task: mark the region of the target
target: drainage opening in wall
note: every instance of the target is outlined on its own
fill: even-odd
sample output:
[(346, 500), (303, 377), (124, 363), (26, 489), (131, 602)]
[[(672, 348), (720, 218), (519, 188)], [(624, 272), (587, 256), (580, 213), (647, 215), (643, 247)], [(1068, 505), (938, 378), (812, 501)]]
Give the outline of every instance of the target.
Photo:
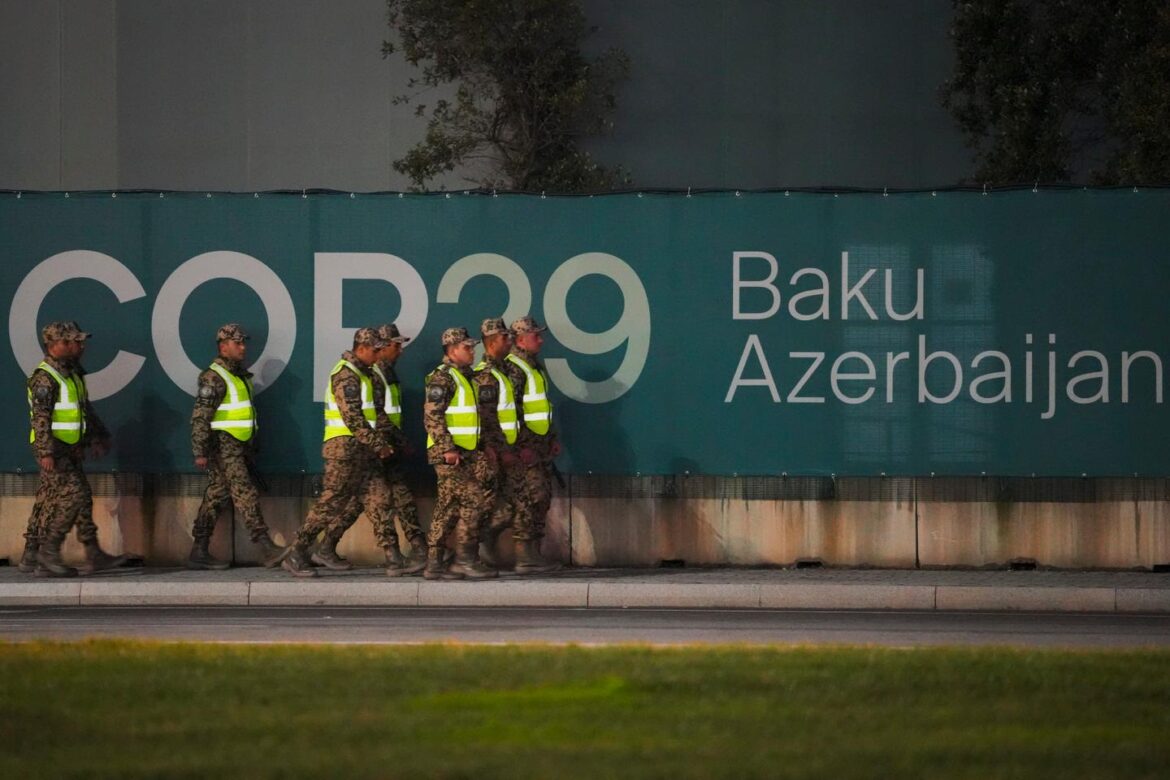
[(1009, 561), (1008, 566), (1009, 570), (1014, 571), (1032, 571), (1037, 569), (1037, 563), (1035, 559), (1025, 558), (1018, 558)]
[(795, 563), (795, 569), (818, 569), (823, 567), (823, 561), (819, 559), (797, 559)]
[(1152, 571), (1156, 573), (1170, 573), (1170, 563), (1164, 563), (1162, 564), (1156, 564), (1152, 566)]
[(662, 568), (684, 568), (686, 564), (685, 559), (660, 559), (658, 566)]

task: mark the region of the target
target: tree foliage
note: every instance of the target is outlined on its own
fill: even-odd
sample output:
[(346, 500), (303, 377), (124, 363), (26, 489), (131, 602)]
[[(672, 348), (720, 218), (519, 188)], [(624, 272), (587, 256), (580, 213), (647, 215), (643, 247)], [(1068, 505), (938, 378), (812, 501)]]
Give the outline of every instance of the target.
[[(408, 62), (420, 70), (408, 83), (408, 93), (395, 98), (396, 103), (414, 103), (416, 115), (428, 117), (425, 137), (393, 165), (419, 189), (440, 174), (458, 169), (482, 187), (538, 191), (577, 192), (604, 189), (624, 180), (623, 171), (603, 168), (578, 146), (580, 138), (609, 132), (616, 104), (615, 87), (628, 75), (628, 57), (613, 48), (590, 60), (580, 49), (589, 32), (576, 0), (387, 0), (389, 25), (399, 42), (384, 41), (383, 57), (401, 50)], [(425, 96), (450, 83), (455, 95), (424, 103)]]
[(976, 153), (979, 180), (991, 183), (1086, 180), (1097, 184), (1170, 182), (1170, 4), (1163, 0), (1116, 0), (1097, 2), (1078, 0), (954, 0), (955, 14), (951, 32), (956, 58), (954, 76), (943, 86), (943, 100)]

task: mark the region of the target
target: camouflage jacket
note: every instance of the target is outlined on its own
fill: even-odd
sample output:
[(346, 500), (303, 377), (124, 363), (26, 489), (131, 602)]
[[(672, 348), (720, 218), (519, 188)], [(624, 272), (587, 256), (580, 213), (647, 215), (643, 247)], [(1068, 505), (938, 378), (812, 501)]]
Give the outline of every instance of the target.
[[(325, 442), (322, 448), (323, 458), (373, 457), (377, 450), (392, 446), (383, 432), (369, 426), (362, 413), (360, 377), (344, 365), (331, 379), (332, 391), (343, 421), (353, 435), (333, 438)], [(349, 350), (340, 356), (376, 381), (376, 377), (365, 363)]]
[[(443, 461), (443, 454), (457, 448), (448, 430), (445, 413), (456, 392), (456, 383), (448, 371), (439, 369), (450, 366), (460, 371), (474, 386), (478, 385), (482, 389), (477, 394), (479, 398), (479, 407), (482, 427), (483, 409), (482, 384), (475, 371), (470, 367), (460, 368), (454, 365), (448, 358), (444, 358), (443, 363), (426, 377), (424, 413), (424, 426), (429, 437), (434, 443), (427, 449), (428, 463), (439, 463)], [(494, 417), (495, 395), (492, 393), (492, 417)], [(488, 441), (481, 437), (480, 446), (489, 446)]]
[(506, 359), (496, 360), (485, 353), (483, 363), (485, 367), (477, 373), (477, 382), (490, 382), (495, 390), (490, 410), (485, 410), (481, 398), (481, 427), (492, 430), (494, 443), (492, 446), (498, 448), (511, 448), (517, 445), (508, 445), (499, 424), (497, 408), (498, 396), (498, 384), (490, 371), (494, 369), (502, 373), (511, 384), (518, 416), (520, 412), (520, 402), (526, 379), (521, 369)]
[[(26, 382), (31, 402), (31, 426), (33, 433), (32, 446), (35, 458), (73, 456), (80, 454), (86, 446), (95, 443), (109, 443), (110, 434), (98, 416), (86, 393), (83, 405), (83, 412), (87, 430), (77, 445), (69, 445), (53, 436), (51, 432), (52, 414), (59, 392), (58, 383), (49, 373), (41, 369), (36, 369)], [(64, 376), (78, 375), (84, 379), (85, 373), (81, 366), (72, 361), (60, 360), (46, 355), (42, 360)]]
[[(378, 430), (382, 432), (390, 442), (391, 446), (397, 451), (404, 449), (407, 442), (404, 432), (390, 421), (389, 416), (385, 414), (385, 401), (387, 390), (378, 375), (371, 370), (370, 376), (374, 386), (374, 394), (378, 417), (377, 420)], [(379, 361), (378, 366), (389, 384), (395, 384), (399, 383), (394, 364), (387, 361)]]
[[(213, 418), (227, 391), (226, 383), (218, 373), (209, 368), (199, 375), (194, 407), (191, 418), (191, 444), (194, 458), (208, 457), (224, 443), (230, 444), (238, 441), (227, 432), (212, 430), (210, 426)], [(249, 379), (253, 376), (241, 363), (218, 356), (214, 362), (238, 377)], [(247, 452), (255, 452), (258, 437), (254, 434), (248, 442), (239, 442)]]
[[(526, 380), (522, 377), (521, 391), (517, 397), (518, 415), (520, 419), (520, 423), (516, 447), (523, 449), (531, 449), (542, 461), (551, 461), (553, 447), (558, 438), (555, 428), (555, 419), (550, 421), (550, 428), (547, 435), (540, 435), (533, 432), (524, 424), (522, 404), (523, 387)], [(532, 368), (544, 374), (550, 391), (551, 387), (544, 366), (535, 355), (517, 346), (513, 346), (511, 353), (524, 361)]]

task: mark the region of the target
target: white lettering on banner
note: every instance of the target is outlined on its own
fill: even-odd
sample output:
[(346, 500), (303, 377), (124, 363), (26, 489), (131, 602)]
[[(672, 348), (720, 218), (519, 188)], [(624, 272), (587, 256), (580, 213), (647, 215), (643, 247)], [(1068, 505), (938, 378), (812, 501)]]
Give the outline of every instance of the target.
[[(566, 349), (584, 354), (600, 354), (614, 350), (624, 342), (626, 346), (624, 357), (615, 374), (606, 380), (589, 381), (578, 378), (564, 358), (548, 358), (546, 365), (550, 378), (565, 395), (580, 402), (598, 404), (614, 400), (629, 390), (642, 374), (649, 351), (651, 332), (650, 307), (644, 286), (635, 271), (621, 259), (607, 253), (591, 252), (577, 255), (566, 261), (554, 271), (545, 288), (543, 307), (550, 331)], [(616, 283), (623, 295), (623, 311), (611, 329), (598, 333), (589, 333), (578, 328), (569, 318), (566, 307), (569, 290), (580, 279), (593, 274), (606, 276)]]
[[(774, 256), (766, 252), (747, 252), (735, 251), (733, 255), (733, 304), (732, 309), (733, 319), (741, 320), (767, 319), (776, 313), (781, 305), (781, 297), (779, 291), (772, 283), (778, 274), (778, 264)], [(766, 289), (772, 297), (772, 304), (765, 312), (744, 312), (741, 306), (741, 292), (742, 288), (757, 288)], [(769, 267), (769, 272), (766, 278), (761, 280), (743, 280), (741, 273), (741, 261), (748, 258), (755, 259), (761, 259), (767, 262)]]
[[(775, 282), (779, 274), (779, 264), (774, 255), (761, 251), (733, 251), (732, 256), (732, 320), (758, 320), (771, 318), (781, 310), (784, 297)], [(820, 268), (808, 267), (796, 270), (789, 279), (788, 284), (793, 287), (805, 276), (812, 276), (820, 283), (816, 287), (798, 292), (789, 299), (786, 308), (788, 315), (796, 321), (827, 320), (831, 319), (831, 289), (829, 275)], [(856, 303), (866, 319), (875, 321), (881, 319), (867, 296), (866, 287), (879, 269), (873, 268), (864, 271), (858, 280), (851, 284), (851, 275), (849, 252), (844, 250), (841, 254), (840, 275), (840, 305), (839, 314), (842, 321), (850, 320), (851, 303)], [(913, 306), (906, 312), (897, 312), (894, 307), (894, 270), (887, 267), (884, 271), (884, 294), (883, 307), (887, 318), (900, 322), (923, 319), (925, 310), (925, 273), (923, 268), (915, 268), (915, 296)], [(767, 310), (745, 311), (742, 295), (743, 290), (752, 288), (765, 290), (772, 301)], [(764, 260), (769, 271), (763, 279), (744, 279), (744, 260)], [(800, 304), (807, 299), (819, 300), (815, 309), (803, 312)]]
[(250, 287), (259, 297), (264, 305), (269, 328), (265, 350), (251, 365), (257, 394), (273, 383), (286, 367), (294, 351), (296, 332), (296, 315), (290, 295), (278, 276), (264, 263), (246, 254), (232, 251), (212, 251), (194, 257), (181, 264), (165, 281), (156, 298), (152, 316), (152, 334), (156, 355), (165, 372), (174, 384), (193, 396), (195, 392), (195, 379), (201, 371), (188, 357), (180, 341), (180, 322), (184, 303), (196, 288), (214, 279), (228, 279), (238, 281)]
[[(958, 355), (946, 350), (930, 350), (925, 334), (917, 334), (917, 372), (912, 369), (896, 372), (897, 364), (912, 360), (910, 351), (885, 352), (886, 403), (894, 403), (898, 386), (912, 381), (918, 404), (946, 405), (962, 399), (980, 404), (1013, 403), (1013, 357), (999, 350), (983, 350), (972, 359), (970, 368), (978, 369), (985, 363), (996, 369), (967, 377)], [(829, 356), (825, 352), (787, 351), (787, 361), (774, 373), (759, 335), (749, 333), (724, 400), (727, 404), (734, 400), (740, 387), (766, 387), (773, 403), (781, 403), (781, 378), (788, 377), (792, 387), (785, 399), (787, 403), (825, 403), (827, 397), (813, 393), (826, 382), (820, 371)], [(1085, 362), (1094, 370), (1083, 370), (1066, 379), (1057, 374), (1056, 334), (1048, 334), (1047, 377), (1041, 377), (1046, 388), (1041, 420), (1054, 419), (1060, 398), (1079, 405), (1109, 404), (1110, 359), (1106, 354), (1092, 349), (1077, 352), (1064, 364), (1070, 369), (1082, 369)], [(869, 385), (859, 395), (846, 393), (840, 383), (848, 381), (879, 382), (877, 363), (867, 352), (847, 351), (832, 359), (827, 379), (834, 397), (842, 403), (853, 405), (869, 402), (877, 387)], [(1163, 404), (1163, 360), (1153, 351), (1120, 352), (1122, 404), (1130, 403), (1131, 373), (1139, 357), (1151, 367), (1144, 375), (1150, 377), (1151, 399), (1155, 404)], [(1029, 391), (1035, 384), (1032, 334), (1025, 334), (1023, 381)], [(861, 361), (864, 371), (847, 373), (842, 369), (847, 361)], [(747, 378), (749, 360), (755, 362), (762, 377)], [(1096, 390), (1089, 395), (1081, 389), (1082, 384)], [(998, 390), (991, 395), (984, 388), (985, 384)], [(932, 364), (938, 364), (941, 370), (935, 371), (927, 372)], [(1029, 395), (1024, 404), (1033, 403)]]
[[(502, 255), (491, 253), (476, 253), (462, 258), (452, 265), (441, 279), (436, 295), (436, 303), (458, 303), (462, 290), (469, 280), (477, 276), (493, 276), (503, 281), (508, 293), (508, 302), (501, 318), (508, 324), (529, 313), (531, 309), (532, 295), (530, 283), (522, 268), (514, 261)], [(483, 343), (476, 345), (476, 362), (483, 356)], [(473, 338), (479, 334), (472, 333)]]
[[(586, 403), (604, 403), (622, 395), (639, 379), (648, 355), (651, 329), (649, 304), (645, 289), (633, 268), (617, 257), (603, 253), (585, 253), (569, 259), (554, 272), (545, 290), (544, 309), (551, 333), (568, 349), (587, 354), (600, 354), (627, 345), (620, 367), (609, 380), (585, 381), (577, 377), (564, 358), (548, 359), (549, 377), (567, 397)], [(203, 253), (184, 262), (163, 283), (152, 310), (151, 329), (154, 350), (168, 378), (190, 395), (200, 369), (187, 357), (179, 338), (183, 304), (200, 285), (215, 279), (233, 279), (249, 286), (261, 298), (270, 327), (265, 352), (252, 364), (258, 392), (273, 383), (289, 364), (296, 341), (296, 315), (290, 294), (278, 275), (260, 260), (243, 253), (225, 250)], [(400, 257), (385, 253), (320, 252), (314, 254), (314, 399), (318, 402), (337, 354), (351, 347), (354, 328), (343, 327), (343, 287), (346, 280), (381, 280), (396, 286), (402, 306), (395, 320), (404, 335), (414, 338), (423, 330), (429, 310), (427, 285), (414, 267)], [(120, 303), (145, 296), (146, 292), (130, 269), (110, 256), (87, 250), (72, 250), (49, 257), (31, 270), (17, 289), (10, 311), (9, 332), (12, 351), (21, 367), (30, 373), (43, 356), (36, 327), (40, 306), (52, 288), (70, 279), (93, 278), (114, 292)], [(463, 257), (449, 268), (439, 284), (438, 302), (455, 303), (468, 280), (481, 274), (501, 278), (509, 292), (503, 317), (510, 322), (531, 311), (532, 290), (524, 270), (510, 258), (492, 253), (477, 253)], [(567, 316), (566, 303), (571, 285), (591, 274), (606, 276), (616, 283), (623, 297), (623, 310), (614, 326), (599, 334), (578, 329)], [(120, 350), (108, 366), (88, 376), (90, 394), (95, 400), (116, 394), (131, 382), (146, 361), (142, 356)]]
[(346, 328), (343, 324), (343, 284), (346, 279), (386, 281), (396, 287), (401, 300), (401, 310), (394, 320), (403, 335), (414, 339), (424, 327), (428, 311), (428, 295), (424, 281), (415, 268), (400, 257), (384, 253), (349, 253), (319, 252), (314, 254), (314, 401), (324, 401), (323, 392), (331, 370), (340, 353), (351, 348), (355, 328)]
[[(40, 307), (50, 291), (62, 282), (78, 278), (92, 279), (102, 284), (114, 293), (120, 304), (143, 297), (146, 293), (139, 281), (127, 267), (110, 256), (90, 250), (69, 250), (49, 257), (32, 269), (16, 290), (10, 310), (9, 337), (14, 356), (24, 372), (29, 374), (43, 358), (43, 352), (37, 327)], [(89, 374), (85, 380), (91, 400), (97, 400), (111, 396), (129, 384), (142, 368), (146, 358), (137, 354), (119, 350), (109, 365)]]

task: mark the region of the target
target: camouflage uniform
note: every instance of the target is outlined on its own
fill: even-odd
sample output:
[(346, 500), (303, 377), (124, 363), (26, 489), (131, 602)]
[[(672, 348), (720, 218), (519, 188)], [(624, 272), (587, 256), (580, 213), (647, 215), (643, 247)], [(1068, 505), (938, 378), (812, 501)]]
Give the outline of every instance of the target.
[[(92, 493), (82, 467), (86, 448), (92, 444), (101, 443), (108, 446), (110, 436), (86, 395), (82, 403), (86, 427), (85, 433), (77, 444), (68, 444), (51, 435), (51, 418), (58, 391), (57, 381), (45, 371), (37, 368), (27, 382), (32, 399), (33, 452), (36, 459), (51, 456), (55, 460), (53, 472), (40, 471), (38, 489), (25, 537), (42, 541), (55, 535), (63, 539), (76, 523), (78, 540), (82, 542), (97, 540), (97, 530), (92, 511)], [(74, 376), (84, 377), (84, 371), (71, 361), (58, 360), (46, 355), (44, 361), (65, 377)]]
[[(445, 413), (457, 390), (455, 381), (444, 367), (453, 366), (480, 389), (477, 398), (482, 424), (484, 406), (490, 404), (494, 416), (496, 386), (489, 374), (490, 390), (483, 392), (486, 385), (470, 367), (460, 368), (445, 357), (442, 365), (427, 376), (424, 424), (431, 442), (427, 450), (428, 462), (434, 465), (438, 480), (438, 494), (427, 541), (429, 548), (438, 548), (454, 526), (456, 549), (473, 549), (477, 546), (480, 522), (493, 507), (495, 500), (496, 463), (484, 452), (495, 445), (491, 433), (483, 430), (476, 450), (466, 450), (457, 446), (448, 430)], [(462, 457), (458, 465), (445, 464), (443, 454), (454, 449)]]
[[(361, 405), (361, 378), (344, 365), (331, 379), (333, 394), (345, 425), (353, 435), (333, 438), (323, 443), (324, 472), (322, 493), (297, 533), (295, 547), (305, 552), (323, 530), (334, 545), (360, 515), (363, 505), (369, 507), (386, 500), (384, 494), (387, 490), (384, 480), (374, 468), (378, 450), (391, 446), (384, 433), (370, 426), (363, 415)], [(346, 351), (341, 357), (365, 373), (368, 367), (351, 351)]]
[[(76, 377), (79, 383), (77, 403), (84, 423), (78, 443), (69, 444), (52, 434), (54, 407), (58, 400), (60, 386), (55, 378), (43, 368), (35, 369), (27, 382), (30, 409), (31, 441), (34, 458), (52, 457), (54, 461), (52, 472), (39, 467), (39, 482), (33, 510), (26, 531), (26, 557), (35, 543), (37, 564), (51, 574), (68, 575), (77, 573), (60, 562), (60, 546), (71, 528), (77, 526), (77, 538), (86, 548), (86, 562), (81, 569), (84, 574), (118, 566), (126, 560), (126, 556), (110, 556), (99, 548), (93, 513), (92, 491), (82, 467), (86, 448), (92, 445), (108, 447), (110, 436), (88, 397), (84, 382), (84, 372), (78, 361), (55, 358), (46, 353), (43, 362), (65, 378)], [(47, 346), (58, 341), (84, 341), (90, 337), (73, 322), (54, 322), (42, 329), (42, 340)]]
[[(555, 431), (551, 427), (546, 435), (536, 434), (523, 424), (522, 410), (516, 450), (530, 450), (535, 456), (534, 464), (527, 466), (520, 465), (522, 482), (511, 504), (515, 522), (513, 533), (515, 539), (540, 541), (544, 535), (547, 514), (551, 505), (552, 462), (554, 448), (557, 440)], [(544, 366), (535, 356), (515, 345), (511, 353), (523, 360), (532, 368), (543, 373)]]
[[(494, 540), (506, 529), (514, 526), (514, 522), (520, 515), (518, 507), (524, 505), (525, 465), (516, 457), (507, 462), (502, 458), (499, 464), (499, 472), (497, 501), (488, 521), (483, 537), (494, 545)], [(485, 353), (481, 373), (493, 379), (492, 369), (502, 373), (510, 382), (518, 410), (525, 383), (525, 377), (521, 369), (506, 359), (496, 359)], [(498, 434), (500, 452), (516, 453), (518, 446), (507, 444), (497, 416), (497, 412), (494, 408), (486, 417), (484, 426), (493, 428)], [(503, 320), (487, 320), (481, 327), (481, 333), (485, 336), (492, 335), (503, 327)], [(513, 530), (516, 539), (527, 539), (526, 526)]]
[[(386, 486), (385, 501), (365, 508), (378, 538), (400, 546), (402, 541), (407, 541), (412, 547), (425, 545), (413, 494), (407, 484), (403, 463), (403, 456), (410, 448), (403, 430), (392, 423), (384, 414), (380, 420), (380, 430), (385, 434), (395, 451), (395, 456), (381, 461), (376, 466), (380, 471)], [(388, 388), (375, 372), (371, 377), (374, 385), (375, 405), (384, 410), (384, 401)], [(380, 362), (379, 367), (389, 384), (397, 384), (398, 380), (393, 364), (388, 362)], [(395, 519), (400, 523), (405, 540), (397, 538)]]
[[(111, 437), (86, 397), (85, 406), (86, 432), (81, 441), (74, 445), (67, 444), (51, 435), (51, 418), (58, 391), (58, 384), (45, 370), (36, 369), (27, 382), (32, 398), (32, 412), (31, 423), (34, 436), (32, 447), (35, 459), (51, 455), (55, 460), (55, 473), (40, 472), (37, 493), (24, 536), (27, 543), (38, 544), (48, 526), (46, 519), (72, 513), (76, 515), (77, 537), (80, 542), (97, 538), (97, 527), (93, 520), (91, 491), (81, 467), (86, 447), (99, 442), (107, 446)], [(43, 360), (64, 376), (76, 375), (85, 377), (82, 368), (71, 361), (59, 360), (46, 355)], [(74, 476), (64, 477), (65, 472), (75, 472)]]
[[(194, 458), (207, 458), (208, 483), (192, 531), (194, 539), (209, 539), (212, 535), (219, 511), (230, 501), (236, 512), (240, 514), (252, 540), (256, 543), (268, 536), (268, 528), (262, 517), (256, 481), (249, 467), (256, 453), (256, 434), (248, 441), (241, 441), (226, 431), (211, 429), (211, 421), (228, 390), (225, 380), (211, 368), (199, 374), (197, 394), (191, 420), (191, 443)], [(213, 361), (237, 377), (248, 379), (253, 375), (238, 362), (220, 356)]]

